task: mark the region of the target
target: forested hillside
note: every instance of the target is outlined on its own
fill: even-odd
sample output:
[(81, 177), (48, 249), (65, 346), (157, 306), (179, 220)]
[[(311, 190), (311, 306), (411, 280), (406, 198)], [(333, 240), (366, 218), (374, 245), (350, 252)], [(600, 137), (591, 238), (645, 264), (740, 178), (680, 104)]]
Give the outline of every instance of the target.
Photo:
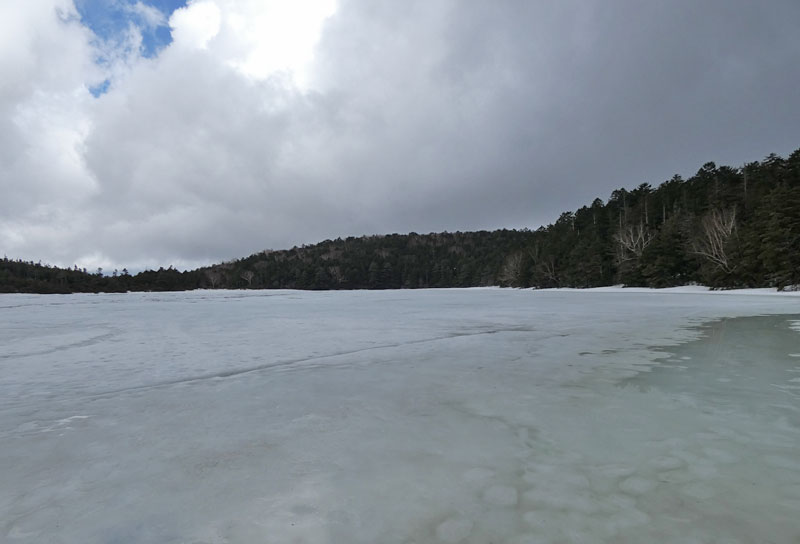
[(524, 287), (587, 287), (616, 284), (661, 287), (697, 282), (717, 287), (800, 286), (800, 149), (785, 159), (774, 154), (739, 168), (706, 163), (691, 179), (676, 176), (655, 188), (645, 182), (632, 190), (618, 189), (605, 202), (599, 198), (576, 211), (563, 213), (555, 223), (535, 230), (513, 230), (353, 237), (279, 251), (264, 251), (242, 259), (183, 273), (171, 268), (130, 275), (125, 270), (111, 274), (59, 268), (4, 258), (0, 263), (0, 292), (71, 292), (169, 290), (217, 288), (374, 289), (502, 285)]
[(238, 261), (218, 265), (202, 271), (208, 281), (217, 286), (239, 286), (261, 288), (332, 289), (369, 289), (482, 286), (495, 285), (502, 281), (501, 270), (508, 255), (516, 254), (529, 245), (532, 235), (530, 231), (499, 230), (495, 231), (440, 233), (421, 235), (415, 233), (328, 240), (315, 245), (283, 251), (266, 251)]
[(543, 287), (575, 286), (584, 287), (622, 283), (626, 285), (661, 287), (697, 282), (717, 287), (746, 287), (769, 286), (782, 288), (800, 284), (800, 153), (798, 149), (787, 160), (772, 154), (762, 161), (735, 168), (707, 163), (688, 181), (676, 176), (654, 189), (646, 182), (633, 190), (618, 189), (606, 203), (598, 199), (574, 212), (565, 213), (553, 224), (535, 231), (531, 244), (523, 251), (510, 255), (506, 264), (516, 285)]
[(130, 275), (126, 269), (104, 274), (101, 268), (91, 273), (86, 270), (76, 267), (64, 269), (43, 264), (5, 258), (0, 261), (0, 293), (55, 293), (100, 292), (153, 291), (176, 291), (196, 289), (204, 286), (197, 271), (181, 272), (173, 268), (145, 271), (135, 275)]

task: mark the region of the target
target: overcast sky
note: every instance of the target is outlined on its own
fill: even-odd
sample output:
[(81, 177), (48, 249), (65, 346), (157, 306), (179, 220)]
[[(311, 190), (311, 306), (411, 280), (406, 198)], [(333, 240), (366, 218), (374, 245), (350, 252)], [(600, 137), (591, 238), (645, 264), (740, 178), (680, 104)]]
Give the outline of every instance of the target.
[(346, 235), (538, 227), (617, 188), (660, 183), (677, 173), (688, 177), (708, 161), (737, 166), (775, 152), (784, 156), (800, 146), (800, 2), (737, 0), (307, 0), (11, 0), (0, 2), (0, 252), (10, 257), (91, 268), (190, 267)]

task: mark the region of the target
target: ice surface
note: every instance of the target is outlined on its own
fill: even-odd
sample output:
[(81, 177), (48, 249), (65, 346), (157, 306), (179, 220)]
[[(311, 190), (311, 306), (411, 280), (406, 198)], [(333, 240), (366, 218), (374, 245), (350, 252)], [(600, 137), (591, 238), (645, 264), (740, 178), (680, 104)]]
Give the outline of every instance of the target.
[(692, 288), (665, 292), (648, 290), (526, 291), (497, 289), (306, 293), (289, 291), (57, 296), (4, 295), (0, 303), (0, 543), (375, 543), (796, 542), (800, 539), (800, 359), (800, 298), (761, 291), (712, 293)]

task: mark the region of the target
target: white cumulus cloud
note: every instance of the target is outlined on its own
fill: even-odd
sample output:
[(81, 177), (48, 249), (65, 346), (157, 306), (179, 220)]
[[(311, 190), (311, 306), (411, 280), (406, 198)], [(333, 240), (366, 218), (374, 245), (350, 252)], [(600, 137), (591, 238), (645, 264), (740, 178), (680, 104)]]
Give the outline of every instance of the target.
[(222, 14), (214, 0), (201, 0), (193, 2), (182, 8), (177, 9), (171, 16), (169, 21), (174, 41), (174, 47), (184, 47), (204, 49), (208, 46), (208, 42), (219, 34)]

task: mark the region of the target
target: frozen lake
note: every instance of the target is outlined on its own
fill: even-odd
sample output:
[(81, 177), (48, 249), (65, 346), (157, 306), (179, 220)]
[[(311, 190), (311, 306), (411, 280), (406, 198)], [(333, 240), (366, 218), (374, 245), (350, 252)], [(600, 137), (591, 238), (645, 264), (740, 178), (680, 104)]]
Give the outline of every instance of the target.
[(798, 543), (800, 530), (800, 297), (752, 294), (614, 291), (531, 291), (480, 289), (360, 292), (231, 291), (124, 295), (0, 295), (0, 543), (181, 543), (482, 544), (575, 543)]

